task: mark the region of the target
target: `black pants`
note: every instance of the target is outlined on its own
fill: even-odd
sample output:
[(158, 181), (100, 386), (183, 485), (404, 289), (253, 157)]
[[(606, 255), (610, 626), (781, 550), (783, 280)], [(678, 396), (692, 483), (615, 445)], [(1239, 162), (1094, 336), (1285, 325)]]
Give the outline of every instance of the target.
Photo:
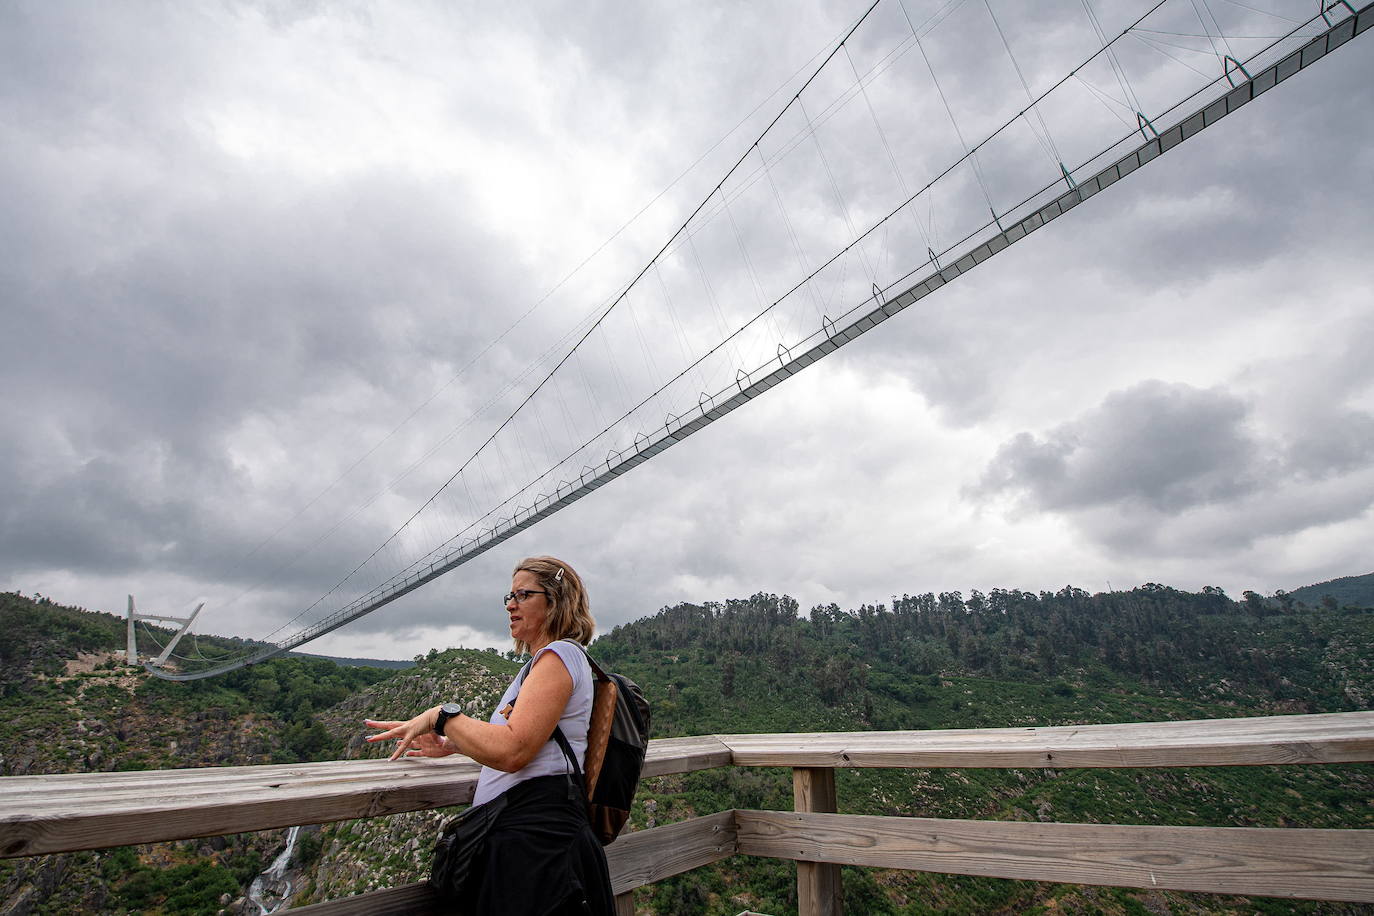
[(475, 870), (476, 913), (497, 916), (560, 916), (614, 916), (614, 901), (604, 852), (587, 821), (584, 798), (580, 786), (569, 777), (556, 775), (532, 778), (507, 791), (507, 804), (488, 836)]

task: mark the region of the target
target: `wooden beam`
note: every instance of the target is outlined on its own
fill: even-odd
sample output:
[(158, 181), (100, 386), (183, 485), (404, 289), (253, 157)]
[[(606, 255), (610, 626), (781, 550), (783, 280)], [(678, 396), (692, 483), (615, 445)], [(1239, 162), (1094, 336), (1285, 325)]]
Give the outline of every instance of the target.
[(446, 911), (427, 883), (421, 882), (393, 888), (389, 888), (301, 907), (277, 911), (283, 913), (300, 914), (304, 916), (432, 916), (438, 916)]
[(606, 848), (613, 890), (618, 895), (668, 877), (710, 864), (736, 854), (736, 832), (733, 809), (647, 830), (623, 834)]
[(1171, 722), (1020, 728), (718, 736), (733, 753), (735, 766), (854, 767), (1147, 767), (1374, 762), (1374, 711), (1348, 713)]
[(0, 858), (219, 835), (383, 815), (470, 803), (477, 776), (477, 765), (465, 757), (439, 759), (399, 761), (384, 768), (376, 761), (351, 761), (284, 767), (212, 768), (155, 772), (10, 777), (0, 781)]
[[(797, 865), (798, 916), (843, 916), (842, 883), (839, 866), (824, 862), (798, 860)], [(799, 768), (793, 768), (794, 807), (797, 812), (834, 813), (838, 809), (834, 770), (829, 768)]]
[[(414, 758), (395, 762), (373, 759), (304, 764), (12, 777), (0, 779), (0, 858), (229, 834), (384, 815), (470, 803), (480, 768), (465, 756), (434, 760)], [(712, 736), (650, 741), (643, 775), (656, 776), (716, 767), (730, 763), (730, 750)]]
[(1374, 830), (1172, 827), (978, 821), (737, 810), (739, 854), (1004, 878), (1169, 890), (1374, 903)]
[(713, 735), (692, 737), (650, 740), (647, 750), (645, 764), (641, 774), (642, 778), (696, 771), (730, 765), (732, 761), (731, 750)]
[[(734, 811), (726, 812), (623, 835), (606, 848), (608, 863), (618, 916), (633, 916), (633, 889), (708, 864), (735, 854)], [(283, 911), (314, 916), (388, 916), (406, 914), (421, 916), (443, 912), (436, 897), (426, 883), (416, 883), (367, 893)]]

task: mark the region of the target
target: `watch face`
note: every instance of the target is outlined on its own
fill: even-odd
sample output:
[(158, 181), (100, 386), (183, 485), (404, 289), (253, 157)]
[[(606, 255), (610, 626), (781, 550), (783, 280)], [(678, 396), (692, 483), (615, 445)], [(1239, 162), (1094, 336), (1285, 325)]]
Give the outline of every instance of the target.
[(444, 735), (444, 727), (449, 719), (457, 716), (461, 714), (461, 707), (454, 703), (446, 703), (441, 705), (439, 714), (436, 719), (434, 729), (435, 733), (442, 736)]

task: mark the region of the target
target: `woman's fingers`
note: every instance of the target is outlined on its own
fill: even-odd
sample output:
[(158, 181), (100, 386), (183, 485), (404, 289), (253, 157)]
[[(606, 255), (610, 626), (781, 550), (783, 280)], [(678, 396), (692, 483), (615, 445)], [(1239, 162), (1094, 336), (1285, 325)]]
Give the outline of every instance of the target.
[(397, 726), (375, 734), (365, 736), (365, 740), (369, 742), (375, 742), (385, 740), (394, 737), (399, 737), (398, 732), (402, 731), (401, 727)]
[(364, 719), (365, 725), (370, 728), (383, 729), (376, 734), (365, 736), (366, 742), (376, 742), (394, 738), (397, 742), (397, 747), (389, 759), (396, 760), (403, 756), (414, 756), (414, 752), (417, 748), (423, 755), (425, 751), (426, 725), (425, 713), (410, 720), (404, 721)]

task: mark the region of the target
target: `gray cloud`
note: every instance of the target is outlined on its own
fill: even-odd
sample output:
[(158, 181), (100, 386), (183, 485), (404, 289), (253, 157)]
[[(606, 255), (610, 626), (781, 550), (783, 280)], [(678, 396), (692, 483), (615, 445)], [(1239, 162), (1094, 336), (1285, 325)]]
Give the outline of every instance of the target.
[(1075, 420), (1046, 432), (1041, 438), (1024, 431), (1002, 446), (986, 469), (977, 489), (984, 494), (1022, 492), (1038, 507), (1051, 510), (1071, 510), (1116, 503), (1139, 504), (1159, 512), (1178, 512), (1203, 504), (1232, 501), (1253, 489), (1253, 475), (1264, 460), (1261, 446), (1245, 430), (1246, 407), (1240, 400), (1222, 391), (1208, 391), (1152, 380), (1107, 396), (1100, 407)]
[(1244, 400), (1222, 389), (1202, 389), (1152, 380), (1108, 395), (1099, 407), (1039, 435), (1023, 431), (1002, 444), (968, 493), (983, 500), (1009, 496), (1020, 512), (1052, 512), (1066, 515), (1083, 531), (1115, 552), (1180, 556), (1195, 550), (1246, 549), (1262, 538), (1288, 535), (1360, 517), (1374, 502), (1368, 479), (1374, 450), (1374, 416), (1346, 409), (1313, 426), (1313, 436), (1292, 429), (1289, 436), (1259, 436), (1252, 430), (1252, 409)]
[[(170, 608), (203, 591), (229, 616), (208, 618), (211, 628), (270, 627), (319, 598), (437, 488), (542, 372), (530, 363), (637, 269), (789, 94), (754, 107), (846, 27), (845, 13), (817, 5), (515, 7), (481, 14), (418, 1), (378, 9), (344, 2), (144, 11), (63, 2), (7, 6), (0, 14), (0, 242), (0, 585), (116, 609), (126, 587)], [(1135, 557), (1192, 551), (1178, 574), (1210, 583), (1214, 568), (1261, 589), (1351, 572), (1332, 559), (1283, 562), (1299, 533), (1367, 530), (1372, 325), (1360, 319), (1370, 234), (1361, 176), (1373, 167), (1374, 122), (1350, 114), (1368, 107), (1371, 57), (1350, 48), (1196, 139), (775, 392), (467, 568), (350, 627), (348, 632), (397, 642), (453, 624), (501, 634), (495, 601), (514, 554), (554, 551), (588, 573), (606, 627), (671, 603), (777, 590), (850, 604), (925, 587), (1061, 586), (1069, 570), (1118, 575)], [(959, 143), (912, 50), (850, 105), (818, 123), (819, 139), (856, 220), (877, 213), (897, 182), (867, 105), (910, 182)], [(729, 318), (758, 304), (751, 277), (723, 275), (745, 243), (769, 289), (793, 270), (794, 245), (762, 180), (698, 240)], [(931, 49), (943, 89), (967, 103), (966, 136), (1023, 96), (976, 3), (949, 21), (982, 31)], [(822, 257), (849, 233), (812, 142), (769, 174), (797, 197), (787, 219), (809, 257)], [(995, 6), (1033, 83), (1085, 37), (1078, 3), (1041, 9)], [(748, 122), (603, 255), (457, 381), (452, 377), (559, 279), (742, 118)], [(621, 366), (591, 360), (578, 370), (603, 392), (637, 359), (638, 335), (675, 347), (671, 323), (643, 312), (611, 342)], [(692, 270), (663, 270), (689, 336), (717, 322)], [(925, 244), (909, 221), (866, 253), (879, 269), (900, 272), (923, 260)], [(870, 286), (856, 262), (826, 278), (818, 308), (833, 315)], [(1024, 153), (1044, 158), (1030, 134), (984, 164), (994, 195), (1006, 194)], [(977, 192), (970, 204), (948, 197), (921, 214), (945, 240), (985, 207)], [(861, 69), (882, 60), (905, 18), (883, 5), (884, 32), (857, 38), (852, 50)], [(530, 453), (493, 462), (543, 460), (543, 429), (564, 421), (553, 408), (518, 429)], [(460, 513), (450, 504), (429, 523), (434, 542), (450, 534)], [(436, 453), (385, 497), (368, 502), (431, 448)], [(1072, 151), (1091, 133), (1069, 122), (1060, 139)], [(444, 391), (394, 436), (393, 427), (440, 387)], [(783, 330), (816, 322), (809, 301)], [(918, 22), (943, 7), (907, 6)], [(1031, 19), (1055, 26), (1031, 41)], [(1339, 543), (1311, 555), (1347, 558)], [(444, 442), (482, 404), (491, 408)]]

